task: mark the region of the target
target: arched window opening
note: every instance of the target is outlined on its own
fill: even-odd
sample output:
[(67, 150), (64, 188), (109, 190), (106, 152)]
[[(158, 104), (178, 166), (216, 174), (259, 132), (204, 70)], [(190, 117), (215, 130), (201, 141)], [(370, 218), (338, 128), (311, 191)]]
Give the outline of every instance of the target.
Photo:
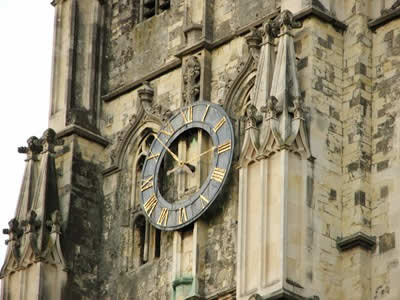
[(154, 140), (154, 136), (150, 131), (146, 134), (138, 145), (137, 151), (135, 157), (135, 162), (133, 168), (133, 183), (134, 185), (132, 193), (133, 213), (133, 248), (131, 261), (133, 261), (131, 265), (133, 269), (137, 269), (141, 266), (150, 263), (161, 256), (161, 231), (152, 226), (147, 220), (143, 214), (140, 207), (141, 177), (142, 170), (151, 145)]
[(136, 8), (137, 7), (139, 7), (139, 22), (145, 21), (145, 20), (157, 15), (170, 8), (170, 0), (136, 0), (137, 2)]
[(148, 261), (147, 249), (146, 244), (147, 244), (146, 233), (146, 222), (145, 217), (142, 215), (136, 218), (134, 226), (134, 254), (135, 258), (134, 263), (135, 266), (140, 266), (144, 264)]

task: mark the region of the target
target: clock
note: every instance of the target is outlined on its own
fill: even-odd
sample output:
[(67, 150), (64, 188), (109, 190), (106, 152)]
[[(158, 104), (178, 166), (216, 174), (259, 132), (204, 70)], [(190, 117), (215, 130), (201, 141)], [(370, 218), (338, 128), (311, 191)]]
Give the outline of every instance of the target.
[(185, 227), (197, 219), (213, 204), (226, 181), (231, 165), (233, 155), (234, 137), (233, 127), (228, 116), (222, 107), (213, 103), (200, 101), (175, 111), (172, 116), (155, 135), (143, 165), (140, 184), (140, 204), (146, 216), (152, 225), (161, 230), (175, 230)]

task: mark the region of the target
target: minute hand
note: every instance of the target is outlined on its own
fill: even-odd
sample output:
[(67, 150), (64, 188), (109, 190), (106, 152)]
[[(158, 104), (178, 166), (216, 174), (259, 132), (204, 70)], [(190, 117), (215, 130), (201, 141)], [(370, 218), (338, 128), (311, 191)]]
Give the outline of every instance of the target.
[(175, 160), (179, 163), (180, 163), (180, 161), (178, 157), (162, 142), (155, 134), (154, 136), (160, 143), (171, 155), (174, 159)]
[(209, 149), (203, 152), (197, 156), (185, 162), (185, 164), (186, 164), (196, 161), (198, 159), (202, 156), (214, 150), (217, 147), (213, 146), (215, 147), (212, 147)]

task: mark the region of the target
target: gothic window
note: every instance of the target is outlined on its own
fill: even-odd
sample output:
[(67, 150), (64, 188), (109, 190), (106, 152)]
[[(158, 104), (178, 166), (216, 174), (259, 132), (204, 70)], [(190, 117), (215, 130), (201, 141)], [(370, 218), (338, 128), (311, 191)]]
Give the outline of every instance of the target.
[(143, 21), (152, 17), (153, 16), (161, 13), (170, 7), (170, 0), (136, 0), (140, 2), (140, 21)]
[(146, 219), (141, 210), (139, 200), (141, 183), (140, 179), (143, 166), (146, 157), (154, 138), (152, 134), (148, 134), (139, 145), (134, 167), (134, 185), (132, 194), (134, 211), (133, 222), (132, 266), (135, 270), (142, 265), (151, 262), (160, 257), (161, 253), (161, 231), (153, 227)]

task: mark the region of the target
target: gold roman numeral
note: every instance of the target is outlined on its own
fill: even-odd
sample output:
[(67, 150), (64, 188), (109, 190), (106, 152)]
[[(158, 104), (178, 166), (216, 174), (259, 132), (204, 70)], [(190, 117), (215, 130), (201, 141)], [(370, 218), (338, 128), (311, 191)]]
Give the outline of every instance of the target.
[(168, 209), (166, 208), (162, 208), (161, 213), (158, 220), (157, 224), (160, 225), (166, 226), (168, 221)]
[(219, 168), (215, 168), (211, 177), (211, 179), (213, 179), (218, 182), (222, 182), (225, 175), (226, 170), (224, 169)]
[(189, 106), (186, 112), (181, 111), (182, 116), (184, 121), (186, 124), (192, 122), (193, 118), (193, 107), (191, 106)]
[(225, 124), (226, 120), (226, 119), (224, 116), (215, 126), (213, 130), (215, 131), (213, 132), (216, 132)]
[(187, 221), (187, 214), (186, 209), (184, 206), (183, 208), (179, 208), (179, 212), (178, 219), (179, 224), (181, 224)]
[(200, 196), (200, 197), (203, 209), (208, 203), (209, 203), (209, 201), (205, 196), (201, 195)]
[(141, 192), (142, 192), (152, 187), (153, 187), (153, 176), (151, 176), (147, 178), (143, 183), (141, 187)]
[(208, 112), (210, 105), (207, 105), (206, 109), (205, 110), (202, 118), (202, 122), (204, 122)]
[(154, 154), (150, 151), (149, 155), (147, 156), (147, 160), (153, 159), (157, 159), (160, 155), (160, 153)]
[(157, 206), (158, 200), (154, 193), (146, 202), (144, 205), (144, 209), (147, 215), (150, 216), (154, 210), (154, 208)]
[(229, 139), (229, 141), (225, 143), (218, 146), (218, 152), (219, 154), (229, 150), (231, 149), (231, 142)]

